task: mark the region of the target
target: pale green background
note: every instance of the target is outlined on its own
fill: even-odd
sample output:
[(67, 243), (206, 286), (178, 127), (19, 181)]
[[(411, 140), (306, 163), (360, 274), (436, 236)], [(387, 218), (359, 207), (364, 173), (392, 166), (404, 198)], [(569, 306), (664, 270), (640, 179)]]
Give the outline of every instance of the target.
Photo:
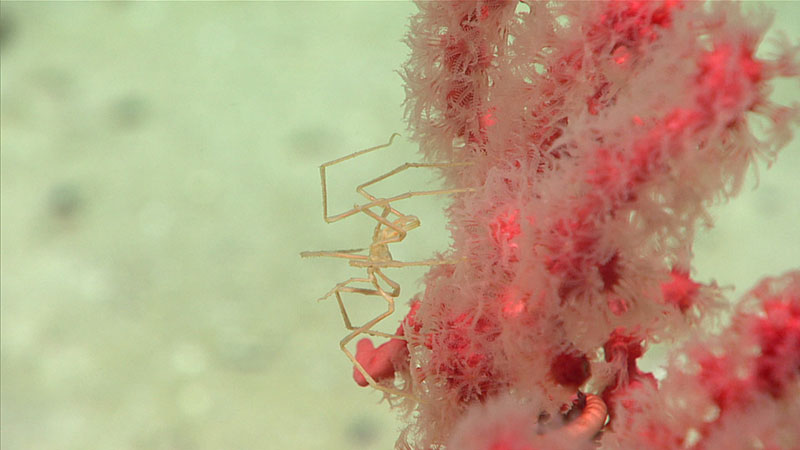
[[(414, 6), (408, 3), (2, 3), (2, 197), (2, 403), (0, 431), (2, 449), (391, 449), (399, 427), (378, 394), (355, 386), (348, 363), (336, 346), (344, 331), (335, 303), (314, 301), (335, 283), (360, 273), (335, 260), (300, 260), (299, 251), (365, 246), (370, 240), (370, 223), (362, 217), (327, 226), (321, 219), (317, 165), (341, 155), (384, 142), (393, 131), (404, 131), (401, 103), (405, 95), (396, 71), (408, 53), (401, 39)], [(765, 274), (777, 274), (798, 265), (800, 209), (800, 150), (796, 140), (771, 171), (762, 170), (759, 191), (749, 182), (741, 199), (718, 210), (718, 228), (702, 237), (697, 248), (698, 278), (745, 288)], [(412, 145), (402, 140), (391, 149), (331, 171), (334, 208), (341, 211), (358, 199), (350, 192), (357, 184), (400, 163), (418, 159)], [(403, 205), (425, 222), (395, 253), (396, 259), (414, 259), (448, 247), (439, 201), (415, 199)], [(425, 185), (425, 174), (410, 175), (385, 186), (386, 195)], [(781, 9), (778, 26), (788, 30), (800, 20), (798, 4), (770, 4)], [(397, 274), (405, 289), (403, 301), (420, 289), (415, 280), (423, 271), (405, 270)], [(797, 100), (797, 84), (783, 83), (779, 95)]]

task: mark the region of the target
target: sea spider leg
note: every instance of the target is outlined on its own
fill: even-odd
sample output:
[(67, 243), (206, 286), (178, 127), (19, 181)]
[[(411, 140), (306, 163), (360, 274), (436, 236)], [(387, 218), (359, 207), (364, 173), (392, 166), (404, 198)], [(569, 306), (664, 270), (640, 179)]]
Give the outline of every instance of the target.
[[(404, 163), (396, 168), (357, 186), (356, 191), (371, 202), (360, 206), (360, 208), (369, 208), (383, 204), (390, 205), (390, 203), (395, 201), (416, 196), (433, 195), (443, 195), (455, 193), (474, 191), (474, 188), (466, 188), (444, 189), (425, 191), (415, 191), (388, 198), (378, 198), (366, 191), (366, 187), (378, 183), (410, 168), (441, 168), (448, 167), (467, 166), (473, 164), (470, 162), (457, 162), (453, 163)], [(406, 216), (395, 209), (390, 207), (392, 213), (400, 217)]]
[[(353, 330), (340, 341), (340, 347), (359, 373), (361, 373), (369, 385), (378, 390), (388, 393), (411, 398), (416, 399), (414, 395), (397, 389), (383, 386), (379, 384), (368, 372), (347, 347), (350, 342), (361, 334), (370, 334), (375, 333), (370, 329), (384, 319), (392, 314), (395, 309), (394, 298), (382, 289), (378, 283), (375, 276), (377, 269), (368, 269), (368, 274), (379, 293), (387, 302), (387, 311), (371, 320), (360, 327)], [(391, 337), (406, 340), (401, 336), (387, 335), (387, 337)], [(386, 280), (385, 276), (379, 273), (380, 276)]]
[[(363, 327), (354, 327), (352, 324), (341, 296), (342, 292), (376, 296), (380, 296), (386, 299), (390, 298), (393, 304), (393, 299), (399, 296), (400, 292), (400, 285), (384, 274), (380, 269), (368, 267), (368, 278), (352, 277), (342, 282), (338, 283), (328, 292), (317, 300), (322, 301), (333, 295), (336, 297), (346, 328), (350, 330), (362, 329), (362, 332), (372, 335), (393, 338), (402, 338), (396, 335), (367, 329), (363, 330)], [(372, 285), (373, 289), (354, 287), (349, 285), (353, 283), (368, 283)], [(379, 277), (392, 289), (388, 292), (378, 284), (378, 279), (375, 275)]]
[[(331, 295), (335, 295), (346, 327), (351, 332), (340, 341), (340, 348), (359, 372), (372, 387), (379, 390), (397, 395), (409, 397), (414, 397), (403, 391), (379, 385), (347, 347), (351, 341), (360, 335), (365, 334), (393, 339), (407, 340), (403, 336), (372, 330), (371, 328), (394, 313), (395, 307), (394, 299), (399, 295), (400, 285), (390, 279), (378, 269), (368, 268), (368, 277), (364, 278), (354, 277), (338, 284), (328, 293), (319, 300), (325, 299)], [(387, 303), (387, 310), (359, 327), (353, 327), (341, 296), (341, 292), (356, 293), (366, 295), (374, 295), (382, 297)], [(374, 289), (356, 288), (348, 285), (355, 282), (363, 282), (371, 284)], [(391, 291), (387, 292), (379, 284), (378, 277), (391, 287)]]
[[(353, 208), (364, 212), (396, 232), (387, 234), (387, 238), (372, 245), (388, 244), (402, 241), (409, 230), (419, 226), (419, 220), (416, 216), (403, 214), (391, 206), (393, 202), (419, 196), (442, 195), (475, 191), (475, 188), (461, 188), (420, 191), (412, 191), (387, 198), (378, 198), (366, 191), (366, 187), (375, 184), (410, 168), (438, 168), (469, 165), (473, 163), (467, 162), (463, 163), (406, 163), (386, 173), (359, 185), (355, 190), (370, 202), (363, 205), (357, 205)], [(390, 209), (391, 213), (395, 214), (399, 218), (390, 222), (386, 217), (378, 218), (374, 213), (370, 214), (371, 208), (375, 206), (383, 206)]]
[[(331, 216), (328, 212), (326, 169), (331, 166), (354, 158), (367, 153), (389, 147), (399, 134), (393, 133), (386, 144), (373, 147), (350, 154), (325, 163), (320, 166), (320, 173), (323, 207), (323, 218), (328, 223), (332, 223), (353, 215), (361, 211), (393, 231), (384, 230), (380, 241), (374, 238), (370, 248), (370, 253), (388, 252), (388, 244), (402, 241), (410, 230), (419, 226), (419, 219), (414, 216), (403, 214), (391, 206), (392, 202), (410, 198), (417, 196), (445, 194), (474, 191), (474, 188), (445, 189), (426, 191), (414, 191), (387, 198), (378, 198), (367, 192), (365, 188), (388, 178), (410, 168), (438, 168), (469, 165), (472, 163), (407, 163), (359, 185), (356, 190), (370, 202), (363, 205), (356, 205), (350, 210)], [(394, 261), (390, 256), (386, 258), (379, 258), (381, 267), (397, 267), (444, 264), (456, 262), (433, 260), (414, 262), (404, 262)], [(308, 252), (308, 256), (325, 256), (351, 258), (351, 265), (359, 267), (368, 267), (373, 265), (374, 258), (358, 258), (343, 255), (339, 252), (332, 253)], [(371, 208), (380, 206), (384, 208), (383, 214), (379, 215), (372, 211)], [(399, 217), (392, 221), (387, 218), (389, 212)]]
[(349, 160), (364, 154), (391, 146), (394, 139), (400, 135), (397, 133), (393, 133), (386, 144), (381, 145), (361, 150), (325, 163), (319, 166), (322, 190), (323, 212), (323, 217), (326, 223), (333, 223), (362, 211), (358, 206), (345, 212), (332, 216), (328, 215), (327, 189), (326, 182), (326, 168), (333, 165)]
[[(393, 334), (376, 331), (370, 328), (390, 315), (394, 309), (394, 299), (398, 297), (400, 292), (400, 288), (399, 284), (390, 279), (379, 269), (368, 269), (368, 276), (367, 281), (373, 284), (375, 288), (368, 293), (364, 290), (352, 289), (340, 289), (336, 291), (336, 295), (345, 324), (346, 328), (351, 331), (362, 330), (361, 332), (372, 335), (405, 340), (404, 337)], [(369, 326), (354, 327), (350, 320), (340, 294), (342, 292), (364, 293), (368, 295), (377, 295), (383, 297), (390, 305), (386, 312), (369, 321), (373, 324)], [(376, 275), (393, 289), (389, 292), (385, 291), (378, 283)]]
[[(436, 168), (471, 165), (471, 162), (443, 163), (407, 163), (362, 184), (357, 187), (357, 191), (371, 202), (363, 205), (356, 205), (351, 209), (335, 215), (330, 216), (328, 212), (326, 170), (329, 167), (371, 152), (389, 147), (399, 134), (394, 132), (387, 143), (355, 152), (325, 163), (320, 166), (320, 174), (323, 202), (323, 218), (328, 223), (333, 223), (376, 206), (389, 207), (391, 212), (400, 217), (406, 216), (390, 206), (392, 202), (417, 196), (455, 193), (473, 191), (473, 188), (446, 189), (438, 190), (409, 192), (388, 198), (377, 198), (366, 192), (364, 188), (410, 168), (428, 167)], [(387, 219), (384, 224), (395, 229), (399, 233), (404, 234)], [(392, 242), (399, 242), (401, 239)]]
[(368, 255), (359, 255), (355, 253), (367, 250), (365, 247), (360, 249), (339, 250), (321, 251), (304, 251), (300, 253), (300, 256), (304, 258), (309, 257), (335, 257), (356, 260), (368, 260)]

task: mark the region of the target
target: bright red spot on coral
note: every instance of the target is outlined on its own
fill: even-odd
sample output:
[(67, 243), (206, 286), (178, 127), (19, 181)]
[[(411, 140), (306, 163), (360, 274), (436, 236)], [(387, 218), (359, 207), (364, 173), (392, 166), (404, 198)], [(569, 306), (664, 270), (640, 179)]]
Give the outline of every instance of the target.
[(497, 216), (495, 220), (489, 224), (492, 236), (497, 244), (501, 244), (509, 242), (521, 233), (521, 228), (517, 220), (519, 214), (519, 210), (514, 210)]
[(740, 54), (739, 65), (743, 73), (747, 76), (750, 82), (756, 83), (762, 80), (763, 64), (755, 60), (752, 55), (752, 51), (742, 47)]
[(696, 79), (698, 94), (697, 100), (698, 104), (711, 109), (704, 112), (711, 116), (718, 115), (720, 108), (734, 110), (744, 107), (749, 108), (753, 106), (742, 103), (752, 91), (753, 85), (761, 80), (763, 71), (762, 64), (753, 58), (753, 50), (746, 46), (737, 48), (729, 44), (720, 44), (712, 51), (705, 54), (698, 64), (699, 70)]
[(485, 114), (480, 117), (480, 124), (481, 130), (484, 130), (496, 123), (496, 119), (492, 116), (496, 108), (490, 108)]
[(761, 355), (757, 358), (756, 373), (756, 383), (759, 388), (777, 398), (782, 395), (787, 384), (800, 375), (800, 293), (795, 293), (789, 302), (784, 302), (779, 299), (772, 299), (764, 304), (766, 317), (759, 319), (756, 324), (755, 330), (761, 349)]
[(625, 64), (630, 58), (630, 52), (627, 47), (621, 46), (612, 52), (612, 57), (615, 63), (621, 66)]
[(673, 305), (679, 308), (681, 312), (684, 312), (693, 305), (695, 297), (701, 285), (693, 281), (689, 276), (688, 272), (677, 269), (673, 269), (670, 275), (671, 277), (670, 281), (662, 283), (661, 288), (662, 294), (665, 302)]
[(419, 332), (423, 324), (418, 320), (416, 316), (420, 308), (421, 304), (420, 300), (413, 300), (411, 303), (409, 312), (404, 320), (415, 332)]
[(517, 288), (513, 286), (508, 286), (500, 296), (500, 300), (502, 304), (502, 310), (504, 317), (510, 318), (517, 317), (525, 311), (526, 305), (530, 296), (530, 294), (522, 295)]
[(591, 367), (588, 359), (585, 354), (574, 351), (561, 353), (554, 358), (551, 364), (550, 371), (557, 383), (561, 385), (571, 387), (576, 389), (585, 383), (591, 375)]
[(491, 443), (487, 450), (536, 450), (536, 448), (518, 438), (501, 437)]

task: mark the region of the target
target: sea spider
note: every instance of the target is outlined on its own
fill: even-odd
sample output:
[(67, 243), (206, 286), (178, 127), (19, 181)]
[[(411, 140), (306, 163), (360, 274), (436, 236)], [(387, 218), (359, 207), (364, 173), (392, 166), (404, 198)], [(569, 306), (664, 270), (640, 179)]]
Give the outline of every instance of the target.
[[(444, 189), (424, 191), (411, 191), (388, 198), (379, 198), (369, 193), (366, 188), (410, 168), (440, 168), (467, 165), (471, 163), (407, 163), (357, 186), (356, 192), (365, 198), (368, 202), (336, 215), (329, 215), (326, 176), (326, 168), (371, 152), (389, 147), (399, 134), (394, 132), (387, 143), (356, 152), (325, 163), (320, 166), (323, 213), (324, 221), (330, 224), (362, 212), (377, 221), (370, 246), (362, 249), (302, 252), (301, 257), (330, 257), (348, 259), (350, 265), (366, 269), (366, 277), (352, 277), (337, 284), (318, 300), (323, 300), (335, 295), (346, 327), (350, 332), (340, 342), (340, 348), (372, 387), (385, 392), (405, 396), (409, 394), (379, 385), (346, 346), (361, 334), (405, 340), (403, 336), (376, 331), (373, 327), (393, 313), (395, 309), (395, 300), (400, 294), (400, 285), (385, 274), (382, 269), (412, 266), (426, 266), (455, 263), (455, 261), (436, 259), (406, 262), (393, 259), (388, 245), (403, 241), (408, 232), (420, 226), (420, 219), (413, 215), (404, 214), (392, 206), (393, 202), (425, 195), (443, 195), (473, 191), (473, 188)], [(387, 304), (387, 310), (358, 327), (352, 324), (342, 299), (341, 293), (350, 293), (381, 297)], [(370, 287), (355, 287), (355, 283), (365, 283)], [(388, 287), (382, 287), (379, 279)], [(379, 213), (372, 208), (380, 208)]]

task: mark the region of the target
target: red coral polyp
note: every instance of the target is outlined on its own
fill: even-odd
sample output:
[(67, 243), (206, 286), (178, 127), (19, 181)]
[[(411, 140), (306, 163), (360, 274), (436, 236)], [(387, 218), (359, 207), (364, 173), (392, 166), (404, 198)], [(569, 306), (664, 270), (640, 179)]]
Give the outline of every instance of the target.
[(756, 364), (756, 382), (758, 387), (776, 397), (781, 397), (785, 391), (786, 385), (800, 377), (800, 292), (796, 292), (787, 299), (774, 299), (765, 303), (764, 308), (766, 316), (755, 323), (755, 332), (757, 336), (761, 351)]
[(586, 355), (576, 351), (569, 351), (558, 354), (552, 361), (550, 371), (556, 383), (563, 386), (571, 387), (576, 389), (583, 385), (591, 376), (591, 367), (588, 359)]

